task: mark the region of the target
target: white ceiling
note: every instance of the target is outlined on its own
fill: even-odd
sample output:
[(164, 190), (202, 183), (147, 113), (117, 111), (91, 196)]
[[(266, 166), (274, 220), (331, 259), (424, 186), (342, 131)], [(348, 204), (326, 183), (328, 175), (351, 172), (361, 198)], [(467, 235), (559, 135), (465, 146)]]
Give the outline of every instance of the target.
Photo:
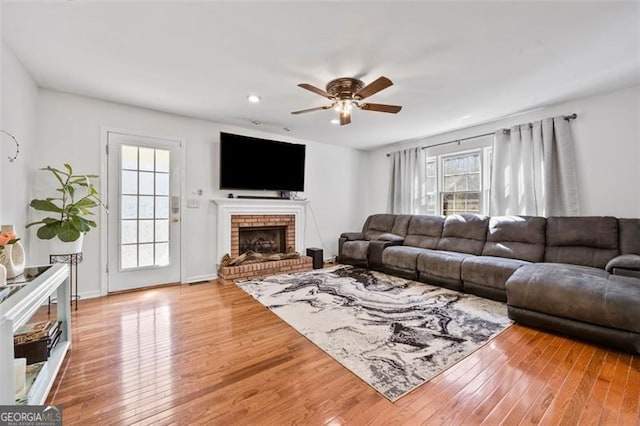
[[(308, 1), (290, 2), (134, 1), (2, 1), (3, 36), (39, 86), (162, 111), (253, 128), (252, 120), (262, 121), (261, 130), (309, 140), (366, 149), (402, 140), (444, 132), (569, 99), (640, 84), (640, 2), (395, 2)], [(368, 83), (382, 75), (389, 77), (395, 85), (368, 99), (372, 102), (404, 105), (399, 115), (356, 111), (351, 125), (342, 127), (329, 124), (336, 113), (331, 110), (293, 116), (291, 111), (327, 104), (324, 98), (295, 86), (302, 81), (322, 88), (334, 77), (355, 76)], [(261, 104), (249, 104), (245, 96), (254, 93), (263, 97)]]

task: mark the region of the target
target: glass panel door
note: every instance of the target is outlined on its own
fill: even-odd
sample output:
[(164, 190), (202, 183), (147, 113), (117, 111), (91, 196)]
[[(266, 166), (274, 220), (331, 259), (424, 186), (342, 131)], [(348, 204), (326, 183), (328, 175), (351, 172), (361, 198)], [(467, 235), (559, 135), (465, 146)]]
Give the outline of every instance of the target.
[(108, 199), (111, 213), (108, 222), (108, 269), (107, 273), (108, 291), (119, 291), (180, 281), (180, 201), (182, 148), (180, 141), (176, 141), (108, 132)]

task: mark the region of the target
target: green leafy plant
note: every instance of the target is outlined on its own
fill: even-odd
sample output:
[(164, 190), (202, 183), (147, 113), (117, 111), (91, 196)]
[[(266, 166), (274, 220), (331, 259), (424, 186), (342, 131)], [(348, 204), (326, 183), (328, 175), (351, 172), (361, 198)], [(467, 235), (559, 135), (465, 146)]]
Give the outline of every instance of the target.
[(55, 190), (61, 194), (57, 197), (42, 199), (35, 199), (30, 202), (30, 206), (36, 210), (53, 213), (57, 215), (27, 224), (27, 228), (32, 226), (41, 225), (38, 229), (37, 235), (40, 239), (47, 240), (57, 237), (64, 242), (70, 242), (78, 240), (82, 233), (88, 232), (92, 228), (96, 228), (96, 222), (86, 217), (94, 214), (93, 210), (101, 206), (105, 207), (99, 197), (98, 192), (90, 180), (97, 179), (98, 175), (74, 175), (72, 167), (68, 164), (64, 164), (65, 171), (48, 166), (40, 170), (51, 172), (58, 182), (60, 186)]

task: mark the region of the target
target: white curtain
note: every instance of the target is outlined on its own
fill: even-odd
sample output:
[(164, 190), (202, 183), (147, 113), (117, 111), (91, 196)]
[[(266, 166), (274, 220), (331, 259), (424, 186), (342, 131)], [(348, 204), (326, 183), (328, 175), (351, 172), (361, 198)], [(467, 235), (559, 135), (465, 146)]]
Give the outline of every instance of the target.
[(575, 150), (569, 122), (562, 116), (516, 126), (508, 130), (497, 130), (494, 141), (491, 180), (490, 215), (500, 215), (570, 216), (579, 214), (579, 206), (575, 160)]
[(417, 147), (401, 151), (390, 153), (390, 180), (388, 206), (389, 213), (419, 214), (424, 212), (424, 194), (426, 159), (424, 151), (421, 147)]

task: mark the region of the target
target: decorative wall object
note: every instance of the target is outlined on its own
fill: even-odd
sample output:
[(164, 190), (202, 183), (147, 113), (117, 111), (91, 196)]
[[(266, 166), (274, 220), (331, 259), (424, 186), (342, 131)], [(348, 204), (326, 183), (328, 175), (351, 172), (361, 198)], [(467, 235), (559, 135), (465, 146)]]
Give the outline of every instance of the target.
[(6, 135), (14, 141), (16, 146), (16, 151), (14, 155), (12, 156), (8, 156), (9, 163), (10, 162), (14, 162), (17, 158), (19, 154), (19, 144), (15, 136), (4, 130), (0, 129), (0, 133), (2, 133)]

